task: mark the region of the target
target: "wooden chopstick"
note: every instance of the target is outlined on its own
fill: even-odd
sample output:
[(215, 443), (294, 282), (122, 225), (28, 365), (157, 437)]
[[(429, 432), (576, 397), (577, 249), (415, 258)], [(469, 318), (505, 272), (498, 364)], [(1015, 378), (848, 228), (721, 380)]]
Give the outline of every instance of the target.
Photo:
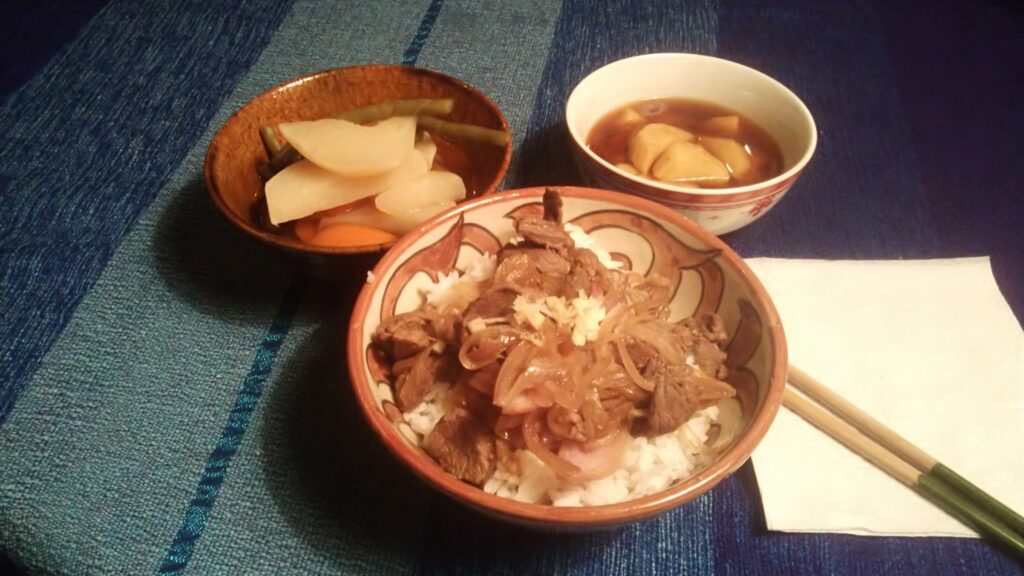
[(852, 404), (797, 367), (789, 365), (789, 381), (798, 389), (842, 418), (856, 427), (862, 432), (924, 473), (937, 477), (965, 495), (1020, 534), (1024, 534), (1024, 518), (1002, 503), (875, 419)]
[(1017, 526), (1024, 526), (1024, 520), (1013, 511), (865, 413), (854, 406), (799, 369), (791, 365), (789, 369), (789, 383), (815, 401), (828, 408), (831, 413), (787, 386), (782, 403), (798, 415), (834, 438), (861, 456), (986, 537), (1018, 556), (1024, 557), (1024, 531)]

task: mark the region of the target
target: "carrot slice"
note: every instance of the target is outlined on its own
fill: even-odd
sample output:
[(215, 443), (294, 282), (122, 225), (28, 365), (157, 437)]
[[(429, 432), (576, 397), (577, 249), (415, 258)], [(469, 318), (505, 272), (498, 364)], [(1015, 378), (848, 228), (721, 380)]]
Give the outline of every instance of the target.
[(319, 211), (310, 216), (322, 217), (320, 218), (341, 215), (353, 211), (369, 204), (372, 204), (374, 200), (373, 196), (358, 199), (358, 200), (327, 209)]
[(398, 238), (393, 234), (373, 227), (357, 224), (334, 224), (320, 229), (307, 243), (317, 246), (332, 247), (350, 247), (382, 244), (394, 241)]
[(294, 233), (302, 242), (309, 243), (318, 232), (320, 224), (320, 218), (314, 214), (294, 221)]

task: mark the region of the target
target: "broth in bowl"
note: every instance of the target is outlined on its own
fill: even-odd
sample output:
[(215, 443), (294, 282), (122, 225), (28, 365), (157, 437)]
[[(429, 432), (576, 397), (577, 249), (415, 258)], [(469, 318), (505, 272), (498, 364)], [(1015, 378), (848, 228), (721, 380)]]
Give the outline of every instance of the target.
[(587, 137), (587, 146), (600, 157), (628, 173), (675, 185), (702, 188), (727, 188), (763, 182), (783, 173), (783, 159), (779, 146), (767, 132), (747, 117), (726, 107), (702, 100), (679, 98), (659, 98), (627, 104), (607, 114), (597, 122)]
[[(636, 56), (606, 64), (579, 82), (566, 101), (565, 118), (571, 141), (573, 157), (584, 181), (592, 186), (625, 192), (668, 206), (715, 234), (724, 234), (750, 224), (775, 208), (802, 173), (813, 155), (817, 140), (817, 130), (809, 110), (791, 90), (763, 73), (734, 62), (697, 54), (663, 53)], [(698, 179), (690, 177), (687, 182), (674, 173), (663, 179), (638, 174), (649, 173), (657, 158), (647, 157), (652, 166), (633, 175), (624, 163), (620, 167), (603, 157), (591, 146), (597, 125), (612, 113), (633, 105), (656, 102), (667, 97), (713, 104), (726, 110), (709, 110), (707, 120), (714, 117), (737, 118), (712, 122), (740, 127), (755, 126), (771, 136), (781, 158), (779, 171), (756, 182), (738, 181), (732, 173), (722, 174), (722, 162), (707, 149), (707, 140), (698, 143), (700, 136), (686, 127), (662, 126), (661, 131), (687, 130), (694, 138), (676, 143), (675, 158), (685, 153), (699, 156), (717, 170), (697, 185)], [(666, 162), (658, 170), (664, 178), (668, 172), (682, 170), (678, 162)], [(723, 186), (726, 174), (732, 183)], [(621, 137), (628, 140), (628, 132)]]

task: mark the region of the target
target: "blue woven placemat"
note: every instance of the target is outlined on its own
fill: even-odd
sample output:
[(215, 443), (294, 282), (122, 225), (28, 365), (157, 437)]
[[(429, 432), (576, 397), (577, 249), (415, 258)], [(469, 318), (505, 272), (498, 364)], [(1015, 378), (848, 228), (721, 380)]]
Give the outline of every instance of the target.
[[(111, 0), (35, 75), (0, 104), (0, 229), (2, 344), (0, 379), (0, 549), (27, 573), (374, 574), (864, 574), (1017, 573), (1020, 568), (979, 541), (773, 534), (765, 531), (750, 466), (703, 497), (667, 515), (619, 530), (579, 535), (544, 534), (496, 524), (430, 493), (377, 445), (346, 388), (341, 345), (354, 288), (311, 281), (230, 227), (207, 200), (201, 179), (202, 156), (217, 127), (244, 102), (272, 85), (312, 70), (366, 62), (403, 63), (439, 70), (478, 86), (502, 108), (515, 133), (515, 153), (506, 186), (578, 183), (562, 122), (563, 104), (572, 86), (592, 69), (624, 56), (661, 50), (719, 54), (760, 68), (799, 92), (819, 119), (822, 145), (810, 169), (782, 206), (728, 240), (745, 255), (888, 258), (955, 255), (959, 249), (990, 252), (1011, 286), (1020, 286), (1020, 265), (1000, 264), (1020, 243), (1020, 233), (948, 237), (954, 223), (936, 204), (954, 202), (935, 192), (936, 169), (922, 160), (949, 153), (919, 141), (924, 116), (907, 109), (907, 47), (895, 44), (894, 10), (878, 6), (698, 1), (613, 4), (547, 0), (487, 4), (452, 0), (369, 2), (135, 2)], [(1022, 223), (999, 196), (996, 208), (974, 218), (976, 227)], [(993, 29), (998, 38), (1013, 37), (1011, 26)], [(949, 182), (963, 177), (938, 171)]]

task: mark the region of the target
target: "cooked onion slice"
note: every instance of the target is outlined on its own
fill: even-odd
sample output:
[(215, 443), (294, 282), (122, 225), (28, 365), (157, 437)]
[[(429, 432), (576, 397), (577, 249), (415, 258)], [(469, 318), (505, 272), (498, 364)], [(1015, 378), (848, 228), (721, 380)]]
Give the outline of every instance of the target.
[(576, 481), (583, 481), (601, 478), (611, 474), (621, 467), (624, 458), (632, 438), (627, 431), (623, 431), (610, 437), (610, 440), (598, 447), (589, 447), (573, 442), (564, 442), (559, 450), (558, 455), (561, 459), (578, 468), (580, 472), (572, 478)]
[(621, 339), (615, 341), (616, 350), (618, 351), (623, 367), (630, 378), (641, 388), (649, 392), (653, 392), (654, 384), (646, 380), (639, 372)]
[(471, 334), (464, 340), (459, 352), (459, 360), (463, 367), (469, 370), (478, 370), (496, 361), (519, 339), (520, 333), (517, 329), (507, 326), (491, 326)]
[(581, 472), (579, 467), (563, 459), (549, 449), (544, 443), (540, 435), (543, 424), (543, 416), (540, 410), (529, 413), (524, 422), (522, 428), (524, 440), (528, 449), (555, 472), (559, 478), (572, 478)]
[(495, 384), (493, 400), (495, 405), (503, 406), (510, 400), (513, 385), (520, 375), (527, 367), (532, 359), (537, 353), (538, 349), (530, 342), (520, 340), (509, 352), (498, 373)]
[(685, 355), (679, 343), (678, 339), (666, 323), (659, 321), (652, 321), (634, 324), (627, 330), (627, 334), (653, 347), (663, 359), (672, 364), (680, 365), (685, 364)]

